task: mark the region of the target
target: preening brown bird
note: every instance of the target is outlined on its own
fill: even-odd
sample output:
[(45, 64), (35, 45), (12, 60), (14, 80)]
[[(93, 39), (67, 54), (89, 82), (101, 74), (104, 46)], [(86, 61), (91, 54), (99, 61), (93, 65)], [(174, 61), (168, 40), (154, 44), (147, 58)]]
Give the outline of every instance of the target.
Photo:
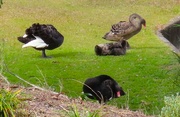
[(112, 25), (112, 27), (110, 31), (103, 36), (104, 39), (111, 41), (119, 41), (123, 39), (126, 40), (130, 39), (130, 38), (140, 32), (140, 31), (142, 27), (143, 24), (146, 28), (146, 23), (145, 19), (144, 19), (139, 15), (135, 13), (131, 15), (130, 14), (129, 21), (129, 22), (124, 21), (120, 21), (119, 23)]
[(128, 44), (129, 45), (127, 41), (126, 40), (122, 40), (120, 41), (111, 43), (99, 44), (95, 46), (95, 51), (96, 55), (104, 56), (109, 55), (119, 56), (120, 55), (125, 55), (126, 53), (126, 49)]

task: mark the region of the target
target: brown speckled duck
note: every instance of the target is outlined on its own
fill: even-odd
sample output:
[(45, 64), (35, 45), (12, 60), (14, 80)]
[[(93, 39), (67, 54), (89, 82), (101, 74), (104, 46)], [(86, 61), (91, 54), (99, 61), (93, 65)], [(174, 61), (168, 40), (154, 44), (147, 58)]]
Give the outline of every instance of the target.
[(120, 21), (119, 23), (112, 25), (112, 27), (110, 31), (111, 32), (106, 33), (103, 38), (110, 41), (119, 41), (123, 39), (126, 40), (130, 39), (130, 38), (140, 32), (140, 31), (142, 27), (142, 25), (146, 26), (146, 21), (139, 15), (135, 13), (131, 15), (130, 14), (129, 21), (129, 22), (124, 21)]

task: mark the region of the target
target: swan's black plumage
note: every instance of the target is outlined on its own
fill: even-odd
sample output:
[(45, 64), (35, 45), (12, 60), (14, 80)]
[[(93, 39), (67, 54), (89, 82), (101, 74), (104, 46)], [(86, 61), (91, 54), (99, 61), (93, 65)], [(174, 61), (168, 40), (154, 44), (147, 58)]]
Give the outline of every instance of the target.
[(123, 90), (114, 79), (107, 75), (99, 75), (101, 76), (97, 76), (93, 78), (88, 78), (84, 83), (83, 88), (83, 92), (88, 95), (86, 96), (89, 97), (91, 99), (95, 99), (99, 101), (99, 103), (106, 102), (113, 98), (117, 98), (126, 94), (125, 93)]
[[(51, 50), (56, 48), (62, 45), (62, 44), (64, 40), (64, 36), (59, 32), (57, 30), (53, 25), (49, 24), (44, 24), (34, 23), (33, 25), (25, 30), (25, 35), (27, 36), (24, 36), (18, 37), (18, 40), (26, 45), (22, 46), (24, 47), (28, 47), (30, 46), (33, 47), (38, 50), (42, 50), (42, 55), (43, 57), (47, 57), (45, 53), (46, 48), (47, 50)], [(42, 40), (40, 44), (43, 44), (41, 45), (36, 44), (40, 41), (35, 42), (35, 41), (37, 38)], [(33, 40), (34, 42), (33, 44), (32, 42)], [(30, 44), (31, 41), (32, 44)], [(29, 42), (29, 45), (28, 44)]]

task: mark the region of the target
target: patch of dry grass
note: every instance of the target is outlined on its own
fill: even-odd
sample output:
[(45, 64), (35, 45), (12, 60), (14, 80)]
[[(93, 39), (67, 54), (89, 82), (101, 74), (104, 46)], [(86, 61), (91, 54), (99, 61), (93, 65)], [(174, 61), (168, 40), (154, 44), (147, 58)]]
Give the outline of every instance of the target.
[(117, 107), (113, 106), (105, 105), (101, 105), (97, 102), (98, 103), (94, 103), (87, 101), (83, 101), (79, 98), (70, 98), (64, 94), (58, 93), (55, 94), (50, 91), (43, 91), (34, 87), (24, 87), (16, 85), (9, 85), (9, 86), (4, 82), (2, 78), (0, 78), (0, 87), (1, 89), (5, 89), (7, 88), (13, 90), (21, 90), (21, 96), (18, 97), (22, 102), (18, 109), (16, 109), (16, 116), (27, 117), (51, 117), (49, 116), (56, 117), (65, 117), (74, 116), (71, 113), (76, 106), (78, 113), (80, 113), (80, 117), (85, 117), (88, 113), (92, 113), (96, 111), (98, 111), (98, 113), (99, 117), (151, 117), (145, 115), (141, 112), (137, 112), (136, 110), (135, 112), (128, 110), (124, 109), (118, 109)]

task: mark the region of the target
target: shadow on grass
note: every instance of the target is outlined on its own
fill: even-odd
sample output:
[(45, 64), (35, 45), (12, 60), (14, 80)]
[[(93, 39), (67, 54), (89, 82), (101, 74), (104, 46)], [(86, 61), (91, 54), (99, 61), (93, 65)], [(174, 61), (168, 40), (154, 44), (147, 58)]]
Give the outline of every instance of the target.
[(59, 52), (61, 53), (49, 54), (49, 55), (53, 57), (72, 57), (80, 55), (85, 55), (85, 52)]
[(150, 47), (132, 47), (129, 49), (159, 49), (168, 48), (166, 47), (152, 47), (148, 46)]

